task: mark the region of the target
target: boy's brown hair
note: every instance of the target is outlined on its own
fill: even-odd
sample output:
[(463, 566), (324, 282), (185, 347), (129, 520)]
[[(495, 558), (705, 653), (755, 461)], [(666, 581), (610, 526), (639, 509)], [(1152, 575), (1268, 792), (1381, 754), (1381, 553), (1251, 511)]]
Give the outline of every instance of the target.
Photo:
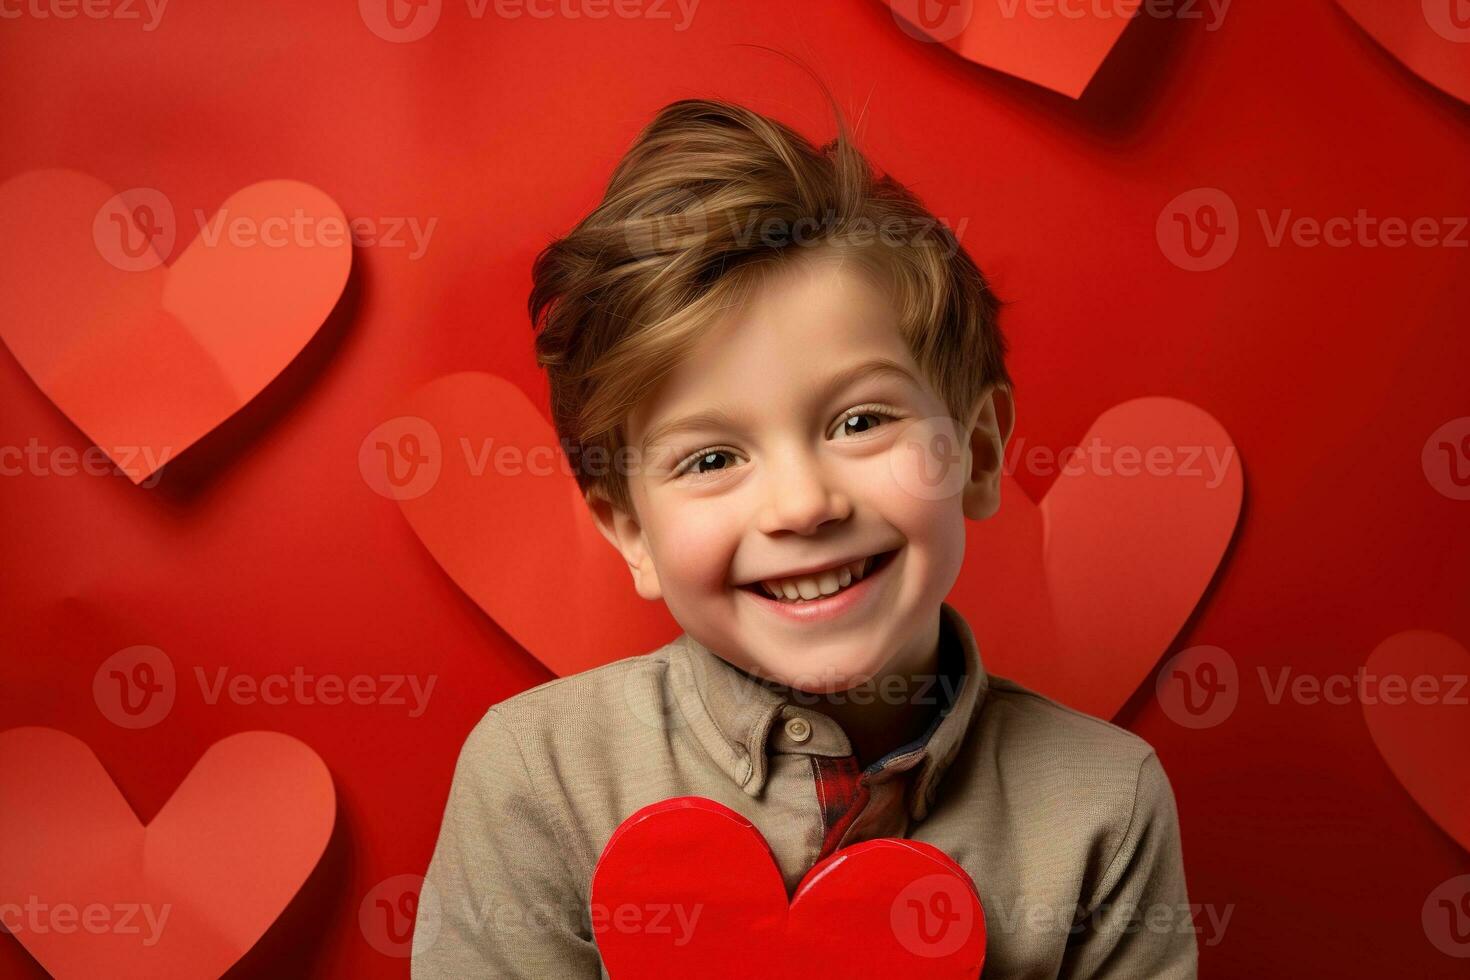
[(819, 149), (787, 126), (745, 108), (718, 100), (684, 100), (666, 106), (643, 131), (615, 169), (601, 203), (566, 235), (545, 247), (534, 263), (529, 307), (538, 363), (548, 371), (553, 422), (583, 492), (595, 489), (626, 513), (633, 513), (625, 465), (612, 463), (627, 458), (624, 424), (638, 402), (675, 366), (719, 314), (736, 306), (763, 274), (813, 245), (843, 251), (881, 279), (893, 298), (899, 329), (910, 351), (953, 417), (963, 422), (990, 385), (1011, 385), (1004, 363), (1006, 345), (996, 322), (1000, 302), (951, 231), (890, 176), (876, 177), (837, 113), (838, 137)]

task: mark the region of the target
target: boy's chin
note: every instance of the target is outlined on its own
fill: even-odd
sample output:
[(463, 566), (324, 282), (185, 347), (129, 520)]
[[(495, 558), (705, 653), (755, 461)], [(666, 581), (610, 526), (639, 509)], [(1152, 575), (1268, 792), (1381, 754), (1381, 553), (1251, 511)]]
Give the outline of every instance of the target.
[(767, 674), (790, 689), (813, 695), (827, 695), (839, 693), (870, 685), (881, 672), (879, 668), (867, 663), (859, 664), (849, 662), (820, 665), (803, 664), (800, 669), (784, 669), (768, 670)]

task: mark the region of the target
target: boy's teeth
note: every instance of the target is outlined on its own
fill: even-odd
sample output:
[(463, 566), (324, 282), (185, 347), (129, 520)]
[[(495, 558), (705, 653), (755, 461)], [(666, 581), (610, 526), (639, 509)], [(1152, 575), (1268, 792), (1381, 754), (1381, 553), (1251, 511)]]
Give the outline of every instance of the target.
[(779, 600), (792, 601), (806, 601), (834, 594), (866, 576), (872, 562), (872, 558), (864, 558), (815, 575), (777, 580), (768, 580), (760, 583), (768, 595)]

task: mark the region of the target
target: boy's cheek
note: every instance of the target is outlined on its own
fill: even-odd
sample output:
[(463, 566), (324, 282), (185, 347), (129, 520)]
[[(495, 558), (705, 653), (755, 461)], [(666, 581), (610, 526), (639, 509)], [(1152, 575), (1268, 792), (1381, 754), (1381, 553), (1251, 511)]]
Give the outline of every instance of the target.
[(939, 475), (925, 452), (919, 452), (914, 443), (906, 440), (895, 444), (883, 461), (884, 472), (872, 473), (866, 484), (875, 492), (868, 502), (912, 543), (950, 536), (956, 527), (963, 529), (963, 502), (956, 481)]
[(938, 516), (920, 532), (911, 533), (908, 538), (907, 557), (908, 577), (912, 588), (921, 590), (924, 595), (941, 598), (946, 595), (958, 577), (965, 555), (965, 533), (964, 520), (961, 513), (956, 521)]
[(966, 526), (961, 497), (957, 494), (945, 496), (911, 493), (899, 481), (893, 481), (881, 501), (874, 501), (886, 521), (904, 537), (909, 577), (922, 576), (928, 591), (934, 591), (942, 597), (957, 578), (964, 559)]
[(945, 415), (916, 420), (905, 426), (884, 455), (888, 470), (889, 482), (900, 496), (906, 499), (917, 514), (922, 514), (928, 505), (939, 507), (947, 503), (959, 508), (967, 474), (969, 459), (952, 419)]
[(738, 532), (711, 507), (665, 510), (659, 514), (655, 558), (664, 592), (706, 592), (722, 590), (727, 587), (735, 545), (739, 538)]

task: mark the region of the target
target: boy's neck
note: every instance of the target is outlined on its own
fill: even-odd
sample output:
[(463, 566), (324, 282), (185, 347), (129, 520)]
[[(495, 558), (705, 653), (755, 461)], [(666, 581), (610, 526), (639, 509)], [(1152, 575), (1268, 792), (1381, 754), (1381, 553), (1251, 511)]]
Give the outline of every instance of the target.
[(937, 609), (930, 626), (915, 638), (909, 649), (900, 652), (885, 671), (859, 687), (863, 697), (854, 698), (837, 695), (816, 697), (802, 704), (829, 717), (839, 725), (847, 735), (861, 767), (865, 768), (892, 750), (916, 740), (922, 736), (939, 710), (935, 681), (940, 671), (940, 616)]

